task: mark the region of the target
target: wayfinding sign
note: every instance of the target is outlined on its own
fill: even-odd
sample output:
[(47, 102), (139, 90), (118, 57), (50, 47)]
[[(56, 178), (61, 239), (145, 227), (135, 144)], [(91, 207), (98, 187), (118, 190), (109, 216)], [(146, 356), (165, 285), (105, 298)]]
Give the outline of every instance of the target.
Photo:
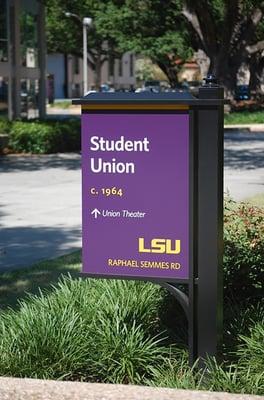
[(187, 280), (189, 276), (189, 118), (188, 112), (157, 113), (91, 112), (82, 115), (82, 123), (83, 225), (83, 272), (93, 276), (139, 278), (173, 281), (178, 280)]
[(189, 362), (192, 366), (197, 358), (201, 360), (221, 353), (223, 291), (222, 287), (223, 199), (223, 88), (218, 86), (214, 77), (208, 75), (196, 98), (187, 92), (93, 93), (72, 102), (82, 106), (82, 153), (83, 273), (88, 277), (103, 278), (140, 279), (154, 282), (169, 290), (182, 307), (188, 321)]

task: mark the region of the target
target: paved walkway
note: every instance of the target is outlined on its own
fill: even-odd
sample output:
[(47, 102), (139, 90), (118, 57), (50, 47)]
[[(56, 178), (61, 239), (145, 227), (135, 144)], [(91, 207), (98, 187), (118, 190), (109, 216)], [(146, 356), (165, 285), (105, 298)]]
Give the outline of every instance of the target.
[(56, 155), (34, 156), (10, 156), (0, 158), (0, 271), (29, 265), (39, 260), (56, 257), (81, 248), (81, 191), (80, 154), (61, 154)]
[[(81, 247), (81, 187), (80, 154), (59, 154), (57, 155), (33, 156), (16, 156), (0, 157), (0, 271), (9, 270), (29, 265), (37, 261), (54, 257), (71, 252)], [(264, 193), (264, 133), (235, 133), (225, 134), (225, 177), (224, 186), (237, 201), (259, 193)]]
[(225, 133), (224, 171), (224, 190), (229, 192), (232, 197), (236, 200), (243, 200), (254, 195), (264, 193), (264, 132), (260, 133), (246, 132), (233, 132), (229, 131)]

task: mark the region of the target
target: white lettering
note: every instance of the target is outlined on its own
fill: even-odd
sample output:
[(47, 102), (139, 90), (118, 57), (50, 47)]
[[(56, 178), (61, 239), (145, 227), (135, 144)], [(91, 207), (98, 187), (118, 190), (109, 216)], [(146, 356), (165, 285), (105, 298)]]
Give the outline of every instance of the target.
[(116, 140), (112, 140), (104, 139), (104, 137), (92, 136), (90, 140), (91, 144), (90, 149), (92, 151), (108, 151), (106, 152), (115, 151), (122, 152), (126, 151), (129, 152), (133, 151), (140, 152), (149, 152), (149, 141), (146, 137), (142, 140), (134, 140), (136, 141), (129, 140), (125, 140), (124, 136), (121, 136), (120, 139)]
[(129, 174), (134, 174), (135, 172), (135, 164), (131, 162), (127, 163), (117, 162), (115, 158), (114, 158), (109, 162), (103, 161), (101, 157), (97, 159), (91, 158), (91, 171), (95, 173), (103, 173), (116, 174), (116, 173), (120, 174), (124, 173)]
[(91, 138), (91, 144), (95, 146), (96, 147), (92, 147), (91, 145), (90, 149), (93, 151), (98, 151), (99, 149), (99, 144), (97, 143), (98, 137), (99, 136), (94, 136), (92, 137)]

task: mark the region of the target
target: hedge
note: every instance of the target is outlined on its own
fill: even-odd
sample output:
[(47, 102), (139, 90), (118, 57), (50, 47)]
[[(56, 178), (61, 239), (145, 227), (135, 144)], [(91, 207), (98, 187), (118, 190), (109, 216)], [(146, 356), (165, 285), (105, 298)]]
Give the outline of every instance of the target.
[(80, 121), (77, 119), (70, 119), (63, 121), (36, 121), (32, 122), (16, 121), (10, 123), (9, 132), (9, 148), (11, 152), (20, 153), (29, 153), (42, 154), (62, 152), (69, 152), (80, 151), (81, 146), (80, 129)]

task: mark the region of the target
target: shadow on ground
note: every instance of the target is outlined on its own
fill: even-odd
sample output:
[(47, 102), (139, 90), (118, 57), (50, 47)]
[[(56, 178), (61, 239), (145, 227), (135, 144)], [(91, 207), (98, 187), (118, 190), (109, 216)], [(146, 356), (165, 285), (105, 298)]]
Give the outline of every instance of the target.
[(60, 227), (20, 227), (19, 226), (10, 228), (6, 227), (1, 227), (0, 246), (0, 272), (8, 272), (15, 269), (32, 265), (34, 263), (49, 259), (51, 254), (56, 256), (60, 256), (80, 249), (79, 245), (73, 243), (80, 243), (81, 233), (81, 228), (79, 227), (72, 228)]
[(39, 290), (51, 291), (53, 288), (63, 276), (70, 274), (72, 278), (77, 278), (81, 276), (80, 271), (81, 265), (80, 267), (81, 260), (80, 251), (78, 251), (66, 256), (61, 257), (51, 261), (44, 261), (36, 264), (32, 267), (17, 271), (12, 272), (0, 273), (0, 312), (10, 307), (14, 309), (19, 308), (19, 302), (29, 295), (27, 294), (40, 294)]
[(14, 155), (0, 156), (0, 173), (16, 172), (27, 171), (33, 171), (51, 169), (75, 170), (79, 170), (81, 167), (81, 161), (79, 153), (67, 153), (63, 154), (37, 155)]
[(247, 149), (249, 150), (241, 149), (225, 149), (224, 154), (224, 164), (226, 168), (231, 168), (233, 169), (246, 170), (264, 168), (264, 146), (263, 149)]
[(264, 168), (264, 133), (247, 133), (249, 134), (241, 133), (226, 133), (225, 136), (224, 164), (225, 168), (229, 168), (243, 170), (248, 170), (255, 169)]

